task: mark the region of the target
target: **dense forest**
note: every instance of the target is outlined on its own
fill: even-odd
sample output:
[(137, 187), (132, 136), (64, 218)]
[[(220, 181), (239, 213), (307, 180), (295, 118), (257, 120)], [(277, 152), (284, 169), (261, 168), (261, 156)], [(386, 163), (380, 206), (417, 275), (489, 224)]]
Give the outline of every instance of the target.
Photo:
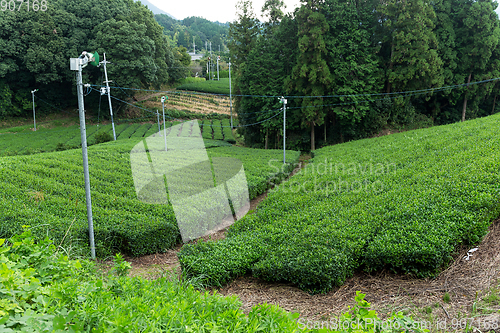
[(221, 52), (225, 51), (227, 43), (229, 24), (227, 23), (212, 22), (203, 18), (197, 17), (189, 17), (178, 21), (167, 15), (162, 14), (158, 14), (154, 17), (160, 25), (164, 27), (164, 31), (173, 45), (176, 46), (182, 46), (191, 52), (193, 51), (193, 38), (196, 45), (197, 52), (204, 48), (205, 50), (206, 43), (211, 42), (213, 51), (218, 51), (220, 46)]
[[(190, 60), (184, 50), (170, 46), (161, 26), (156, 22), (151, 11), (141, 4), (132, 0), (115, 0), (108, 2), (93, 0), (80, 1), (74, 0), (56, 0), (48, 2), (46, 11), (28, 11), (24, 8), (18, 11), (2, 11), (0, 15), (0, 117), (26, 115), (32, 108), (30, 90), (39, 89), (37, 94), (54, 103), (59, 107), (74, 105), (76, 89), (74, 72), (69, 70), (69, 59), (78, 57), (82, 51), (96, 51), (100, 54), (107, 53), (107, 58), (112, 64), (108, 66), (108, 74), (115, 84), (133, 87), (159, 87), (163, 84), (177, 80), (186, 76)], [(101, 68), (88, 67), (83, 71), (85, 83), (99, 84), (103, 81)], [(85, 103), (92, 103), (97, 94), (91, 94)]]
[[(495, 10), (497, 3), (491, 0), (411, 0), (303, 0), (301, 6), (292, 14), (284, 15), (282, 0), (267, 0), (262, 11), (267, 18), (267, 23), (258, 22), (250, 1), (239, 1), (238, 20), (231, 24), (229, 32), (229, 46), (236, 75), (236, 93), (242, 95), (309, 96), (305, 98), (288, 98), (287, 123), (287, 147), (313, 150), (319, 145), (371, 136), (387, 128), (410, 128), (450, 123), (491, 114), (499, 110), (497, 99), (500, 84), (494, 79), (500, 77), (500, 35), (499, 20)], [(262, 123), (244, 128), (246, 142), (255, 146), (274, 148), (282, 146), (283, 117), (273, 117), (281, 107), (278, 98), (238, 96), (237, 107), (240, 120), (247, 124)], [(480, 84), (475, 82), (491, 80)]]

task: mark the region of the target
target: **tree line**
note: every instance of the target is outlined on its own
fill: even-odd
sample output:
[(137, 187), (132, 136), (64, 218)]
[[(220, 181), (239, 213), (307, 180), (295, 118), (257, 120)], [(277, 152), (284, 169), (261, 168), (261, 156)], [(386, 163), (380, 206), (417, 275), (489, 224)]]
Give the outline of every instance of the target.
[(160, 25), (164, 27), (164, 31), (167, 36), (169, 36), (171, 43), (176, 46), (182, 46), (191, 52), (193, 49), (193, 40), (194, 40), (198, 54), (201, 49), (205, 49), (205, 44), (211, 42), (213, 51), (218, 51), (219, 44), (222, 52), (227, 44), (228, 31), (229, 25), (226, 23), (212, 22), (206, 19), (199, 17), (189, 17), (182, 20), (177, 20), (165, 14), (158, 14), (154, 17)]
[[(131, 0), (115, 0), (106, 2), (94, 0), (54, 0), (48, 2), (47, 11), (5, 11), (0, 13), (0, 117), (28, 115), (32, 107), (30, 90), (39, 89), (36, 96), (41, 96), (62, 108), (75, 104), (75, 74), (69, 70), (69, 59), (78, 57), (82, 51), (96, 51), (102, 56), (105, 51), (108, 59), (112, 64), (107, 67), (110, 80), (124, 87), (159, 87), (163, 84), (185, 78), (190, 60), (185, 51), (170, 46), (161, 26), (156, 22), (152, 13), (139, 2)], [(89, 66), (83, 71), (85, 83), (102, 84), (102, 69)], [(99, 94), (91, 94), (85, 104), (96, 103)]]
[[(267, 22), (260, 23), (249, 0), (243, 0), (238, 3), (238, 19), (230, 25), (229, 44), (235, 76), (235, 93), (239, 95), (276, 96), (308, 96), (288, 99), (286, 147), (315, 150), (317, 144), (339, 142), (371, 136), (386, 128), (411, 128), (449, 123), (489, 115), (498, 111), (497, 100), (500, 84), (495, 80), (480, 84), (466, 84), (500, 77), (500, 32), (498, 16), (495, 11), (497, 4), (491, 0), (303, 0), (293, 14), (283, 15), (283, 0), (267, 0), (261, 11)], [(242, 123), (259, 125), (244, 127), (243, 133), (248, 144), (268, 148), (282, 147), (282, 117), (271, 118), (281, 106), (278, 98), (239, 96), (236, 102), (236, 108)], [(431, 91), (397, 94), (426, 89)], [(462, 85), (456, 88), (439, 89), (454, 85)]]

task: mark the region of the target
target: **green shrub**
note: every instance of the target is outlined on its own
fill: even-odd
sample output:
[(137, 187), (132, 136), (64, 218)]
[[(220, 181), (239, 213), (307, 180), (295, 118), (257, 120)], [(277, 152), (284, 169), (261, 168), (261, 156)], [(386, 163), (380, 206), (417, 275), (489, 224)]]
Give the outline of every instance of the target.
[(98, 144), (111, 141), (114, 139), (110, 133), (103, 131), (101, 131), (97, 133), (94, 138), (94, 143), (97, 144)]

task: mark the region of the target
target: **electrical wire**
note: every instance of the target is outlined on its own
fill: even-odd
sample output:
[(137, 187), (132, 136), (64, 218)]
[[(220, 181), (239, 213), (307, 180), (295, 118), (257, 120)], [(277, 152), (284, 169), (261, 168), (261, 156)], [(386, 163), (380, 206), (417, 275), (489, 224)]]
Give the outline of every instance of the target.
[[(267, 112), (272, 112), (278, 110), (282, 110), (281, 111), (271, 117), (261, 121), (255, 123), (242, 125), (243, 126), (233, 126), (233, 128), (236, 127), (244, 127), (253, 126), (259, 124), (260, 124), (274, 118), (283, 112), (283, 110), (281, 109), (276, 109), (276, 110), (272, 110)], [(113, 98), (118, 101), (119, 101), (128, 105), (148, 112), (152, 114), (152, 116), (150, 117), (156, 116), (156, 112), (154, 112), (145, 108), (138, 106), (135, 105), (125, 101), (113, 96), (110, 96)], [(175, 118), (165, 115), (165, 117), (171, 119), (175, 119)], [(92, 88), (92, 90), (97, 91), (99, 90)], [(220, 126), (223, 127), (231, 127), (229, 126)], [(205, 125), (200, 125), (203, 126)]]
[[(283, 97), (292, 99), (297, 98), (331, 98), (350, 97), (373, 96), (401, 95), (405, 95), (417, 93), (428, 93), (437, 92), (450, 89), (454, 89), (471, 85), (481, 84), (495, 81), (500, 80), (500, 78), (493, 78), (485, 80), (473, 82), (440, 87), (409, 91), (405, 91), (386, 93), (355, 94), (333, 95), (309, 96), (288, 95), (286, 96), (264, 95), (239, 95), (237, 94), (231, 95), (233, 97), (250, 97), (273, 98), (279, 98)], [(206, 93), (196, 92), (174, 91), (155, 90), (149, 89), (144, 89), (124, 87), (113, 87), (128, 90), (142, 91), (149, 92), (160, 92), (168, 94), (185, 94), (200, 95), (223, 96), (229, 96), (229, 94)]]

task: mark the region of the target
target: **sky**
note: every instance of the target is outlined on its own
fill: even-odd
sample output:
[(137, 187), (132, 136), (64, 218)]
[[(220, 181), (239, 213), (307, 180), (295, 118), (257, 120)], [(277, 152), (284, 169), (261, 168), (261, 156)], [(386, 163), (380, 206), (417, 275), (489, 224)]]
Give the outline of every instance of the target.
[[(236, 10), (236, 6), (237, 0), (218, 0), (214, 1), (206, 0), (171, 0), (167, 1), (163, 0), (147, 0), (159, 8), (174, 16), (176, 19), (181, 20), (187, 17), (194, 16), (202, 17), (211, 21), (218, 21), (222, 23), (228, 22), (232, 22), (237, 19)], [(265, 1), (266, 0), (253, 0), (253, 8), (259, 19), (263, 20), (260, 14)], [(300, 4), (300, 0), (284, 0), (286, 7), (286, 12), (293, 12), (296, 7)]]
[[(163, 0), (149, 0), (152, 4), (174, 16), (176, 19), (181, 20), (187, 17), (194, 16), (202, 17), (211, 21), (218, 21), (223, 23), (228, 22), (232, 22), (237, 18), (235, 6), (238, 0), (219, 0), (215, 1), (205, 0), (171, 0), (167, 1)], [(295, 8), (299, 6), (300, 2), (299, 0), (284, 0), (286, 7), (286, 12), (293, 12)], [(253, 0), (253, 7), (254, 11), (258, 16), (258, 18), (262, 20), (260, 13), (265, 0)], [(500, 6), (496, 10), (496, 11), (500, 17)]]

